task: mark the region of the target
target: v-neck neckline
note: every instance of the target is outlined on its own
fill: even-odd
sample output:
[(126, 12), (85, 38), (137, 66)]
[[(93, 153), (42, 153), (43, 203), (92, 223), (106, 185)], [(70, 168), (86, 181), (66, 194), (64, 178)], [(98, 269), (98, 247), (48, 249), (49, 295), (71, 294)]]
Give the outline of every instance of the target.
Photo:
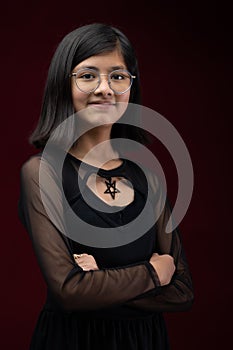
[(101, 168), (99, 168), (91, 164), (83, 162), (79, 159), (69, 153), (67, 153), (68, 158), (72, 161), (73, 160), (76, 164), (80, 166), (81, 164), (85, 167), (86, 173), (83, 178), (78, 173), (78, 177), (80, 178), (83, 185), (83, 188), (85, 188), (86, 193), (90, 201), (94, 200), (97, 206), (102, 210), (107, 208), (111, 208), (111, 210), (117, 209), (117, 211), (122, 210), (127, 207), (132, 205), (135, 201), (136, 192), (134, 187), (132, 183), (132, 187), (134, 192), (133, 200), (129, 203), (125, 205), (120, 206), (118, 205), (112, 205), (105, 201), (100, 197), (87, 185), (87, 181), (90, 175), (94, 173), (99, 176), (106, 178), (114, 177), (118, 176), (127, 179), (127, 177), (123, 175), (122, 177), (122, 171), (125, 167), (126, 163), (126, 159), (121, 159), (122, 163), (118, 166), (114, 168), (108, 170)]

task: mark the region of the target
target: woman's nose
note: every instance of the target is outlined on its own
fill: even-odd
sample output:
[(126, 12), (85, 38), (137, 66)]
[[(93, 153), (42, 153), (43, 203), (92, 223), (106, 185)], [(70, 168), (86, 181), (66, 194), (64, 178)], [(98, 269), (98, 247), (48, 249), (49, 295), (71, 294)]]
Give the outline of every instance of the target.
[(107, 73), (105, 76), (105, 74), (101, 74), (100, 79), (100, 83), (98, 87), (94, 92), (96, 94), (100, 94), (100, 93), (104, 95), (113, 95), (113, 92), (109, 85)]

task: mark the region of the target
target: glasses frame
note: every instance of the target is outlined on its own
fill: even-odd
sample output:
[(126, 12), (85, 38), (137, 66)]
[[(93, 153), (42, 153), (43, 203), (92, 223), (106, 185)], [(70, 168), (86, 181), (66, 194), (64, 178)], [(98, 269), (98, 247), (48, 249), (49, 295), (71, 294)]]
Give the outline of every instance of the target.
[[(95, 91), (100, 86), (101, 82), (101, 76), (108, 76), (108, 84), (111, 90), (117, 95), (121, 95), (127, 92), (131, 87), (133, 83), (133, 79), (137, 78), (136, 77), (136, 76), (131, 74), (128, 70), (124, 69), (120, 69), (114, 70), (109, 73), (105, 74), (103, 73), (99, 73), (97, 70), (89, 68), (83, 68), (81, 69), (80, 69), (76, 72), (74, 72), (69, 75), (71, 77), (76, 77), (78, 73), (82, 72), (87, 70), (93, 72), (99, 76), (97, 77), (99, 77), (97, 86), (93, 89), (89, 91), (88, 92), (83, 90), (79, 87), (77, 83), (77, 79), (75, 79), (75, 83), (77, 87), (80, 91), (84, 93), (89, 94)], [(118, 92), (114, 90), (111, 86), (111, 84), (110, 75), (116, 72), (124, 72), (130, 75), (130, 84), (128, 88), (122, 92)]]

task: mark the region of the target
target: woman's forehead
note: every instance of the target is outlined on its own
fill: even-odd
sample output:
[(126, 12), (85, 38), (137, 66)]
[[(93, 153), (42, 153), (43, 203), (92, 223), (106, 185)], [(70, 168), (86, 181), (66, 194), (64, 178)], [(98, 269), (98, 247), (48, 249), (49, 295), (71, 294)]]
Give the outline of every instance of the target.
[(90, 68), (100, 70), (107, 69), (105, 70), (125, 69), (126, 65), (123, 57), (120, 51), (116, 49), (116, 50), (109, 52), (99, 53), (101, 54), (91, 56), (79, 63), (74, 69)]

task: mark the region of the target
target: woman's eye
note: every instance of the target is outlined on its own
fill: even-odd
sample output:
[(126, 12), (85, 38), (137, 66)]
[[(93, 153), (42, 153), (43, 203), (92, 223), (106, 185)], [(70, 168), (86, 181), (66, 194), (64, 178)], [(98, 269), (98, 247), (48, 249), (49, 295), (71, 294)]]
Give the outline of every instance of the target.
[(91, 73), (84, 73), (86, 74), (83, 74), (77, 78), (87, 80), (95, 79), (95, 75)]
[(116, 80), (121, 80), (125, 79), (125, 76), (121, 74), (113, 74), (111, 77), (111, 79)]

